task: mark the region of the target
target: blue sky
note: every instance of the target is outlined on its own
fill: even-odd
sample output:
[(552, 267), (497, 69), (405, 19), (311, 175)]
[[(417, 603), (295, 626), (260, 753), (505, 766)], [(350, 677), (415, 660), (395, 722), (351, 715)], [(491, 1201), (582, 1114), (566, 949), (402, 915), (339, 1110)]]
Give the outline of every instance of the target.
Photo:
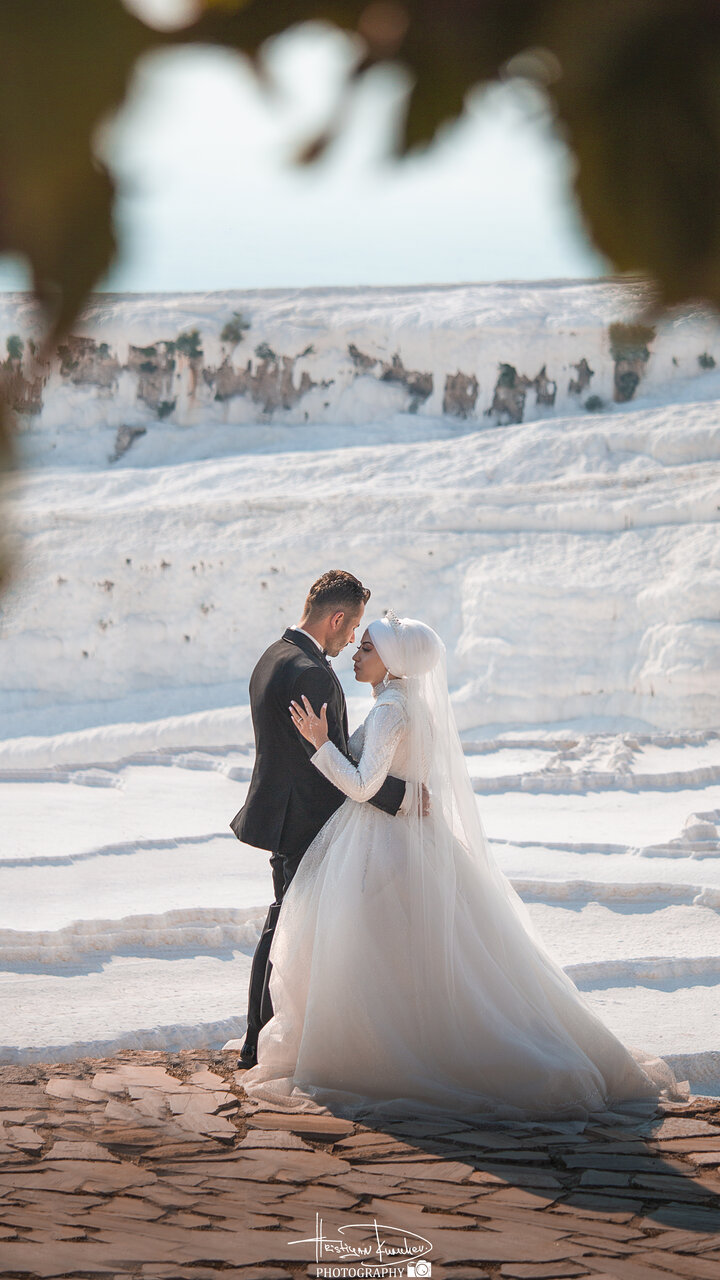
[[(555, 136), (541, 95), (512, 81), (472, 95), (465, 120), (447, 131), (431, 151), (400, 163), (387, 160), (387, 143), (408, 83), (399, 68), (376, 69), (353, 101), (342, 137), (323, 161), (312, 169), (293, 168), (288, 157), (337, 108), (337, 85), (353, 54), (348, 38), (324, 28), (308, 27), (276, 40), (266, 56), (274, 93), (262, 92), (244, 61), (232, 53), (206, 48), (158, 53), (139, 64), (130, 100), (118, 118), (100, 131), (97, 148), (114, 170), (121, 189), (117, 225), (123, 247), (119, 262), (98, 288), (150, 291), (372, 284), (408, 284), (598, 276), (611, 270), (588, 243), (571, 195), (571, 162), (563, 143)], [(27, 287), (27, 273), (20, 263), (0, 259), (0, 287)]]

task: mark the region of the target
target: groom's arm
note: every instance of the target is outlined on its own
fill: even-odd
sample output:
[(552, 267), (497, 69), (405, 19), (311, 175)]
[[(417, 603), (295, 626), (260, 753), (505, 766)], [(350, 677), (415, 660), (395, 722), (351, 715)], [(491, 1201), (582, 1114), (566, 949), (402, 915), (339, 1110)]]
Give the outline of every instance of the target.
[[(345, 737), (343, 728), (337, 717), (334, 701), (335, 686), (331, 675), (318, 666), (301, 671), (295, 680), (292, 689), (291, 699), (302, 705), (303, 696), (307, 697), (314, 710), (318, 715), (323, 704), (327, 704), (328, 737), (343, 754), (347, 754), (345, 750)], [(310, 758), (316, 749), (292, 725), (289, 705), (286, 711), (288, 723)]]
[(367, 801), (392, 816), (396, 816), (406, 797), (406, 792), (410, 785), (401, 779), (388, 775), (379, 790)]
[[(303, 671), (296, 680), (293, 689), (292, 699), (302, 704), (302, 695), (307, 697), (315, 713), (319, 715), (323, 703), (327, 702), (328, 736), (341, 753), (354, 764), (353, 758), (345, 748), (343, 729), (336, 716), (333, 705), (334, 683), (331, 676), (319, 667)], [(396, 816), (401, 807), (406, 811), (414, 788), (403, 780), (389, 774), (382, 785), (368, 802), (391, 816)], [(315, 754), (315, 747), (298, 733), (298, 737), (310, 758)]]

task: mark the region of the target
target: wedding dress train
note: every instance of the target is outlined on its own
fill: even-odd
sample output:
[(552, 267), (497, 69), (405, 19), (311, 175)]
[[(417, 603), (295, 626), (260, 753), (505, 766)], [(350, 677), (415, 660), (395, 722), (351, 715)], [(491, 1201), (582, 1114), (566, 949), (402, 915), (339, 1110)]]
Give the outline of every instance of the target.
[[(300, 1110), (322, 1106), (352, 1117), (365, 1114), (577, 1119), (627, 1102), (683, 1096), (667, 1063), (640, 1050), (625, 1047), (595, 1013), (539, 939), (524, 906), (488, 852), (449, 705), (443, 660), (418, 676), (405, 651), (410, 638), (396, 625), (391, 636), (378, 629), (372, 637), (390, 671), (410, 672), (375, 688), (375, 705), (349, 742), (357, 767), (327, 742), (312, 760), (348, 797), (309, 846), (285, 895), (271, 950), (270, 993), (275, 1014), (259, 1033), (257, 1063), (241, 1081), (250, 1100)], [(365, 802), (388, 774), (429, 783), (432, 801), (430, 816), (392, 817)]]

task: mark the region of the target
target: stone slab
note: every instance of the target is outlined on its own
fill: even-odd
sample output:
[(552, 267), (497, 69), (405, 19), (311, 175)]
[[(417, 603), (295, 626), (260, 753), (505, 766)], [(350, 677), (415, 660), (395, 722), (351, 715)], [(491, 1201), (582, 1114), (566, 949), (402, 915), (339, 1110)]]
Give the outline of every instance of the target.
[(295, 1113), (255, 1106), (243, 1097), (237, 1074), (219, 1052), (195, 1050), (174, 1054), (125, 1050), (115, 1058), (0, 1071), (0, 1091), (10, 1103), (0, 1114), (0, 1247), (12, 1252), (0, 1270), (20, 1276), (100, 1277), (211, 1280), (286, 1280), (314, 1274), (307, 1241), (319, 1215), (328, 1228), (350, 1221), (400, 1226), (431, 1240), (437, 1280), (543, 1280), (547, 1278), (627, 1280), (708, 1280), (714, 1267), (720, 1280), (720, 1182), (715, 1165), (720, 1146), (720, 1101), (705, 1099), (631, 1118), (598, 1117), (589, 1122), (538, 1123), (389, 1121), (367, 1116), (360, 1125), (323, 1109)]

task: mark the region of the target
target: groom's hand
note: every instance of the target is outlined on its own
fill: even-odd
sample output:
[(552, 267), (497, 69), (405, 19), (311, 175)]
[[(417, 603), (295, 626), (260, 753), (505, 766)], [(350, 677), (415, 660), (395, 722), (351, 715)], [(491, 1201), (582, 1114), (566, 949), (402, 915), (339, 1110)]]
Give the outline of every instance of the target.
[(416, 816), (423, 818), (429, 817), (431, 812), (430, 794), (426, 784), (406, 781), (405, 795), (397, 812), (405, 817)]

